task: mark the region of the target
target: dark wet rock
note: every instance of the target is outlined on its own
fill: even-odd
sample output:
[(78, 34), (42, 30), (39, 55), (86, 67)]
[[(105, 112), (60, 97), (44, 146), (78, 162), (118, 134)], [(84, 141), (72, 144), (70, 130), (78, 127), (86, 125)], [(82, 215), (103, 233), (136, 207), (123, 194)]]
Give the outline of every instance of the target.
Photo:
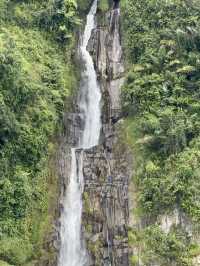
[[(85, 185), (83, 195), (83, 208), (82, 223), (83, 237), (86, 243), (89, 257), (89, 266), (129, 266), (128, 257), (129, 257), (128, 242), (128, 230), (129, 216), (128, 189), (130, 173), (130, 156), (127, 148), (121, 143), (118, 132), (118, 126), (121, 116), (120, 88), (124, 81), (123, 76), (124, 71), (122, 50), (120, 42), (120, 14), (118, 9), (114, 9), (106, 14), (102, 24), (99, 22), (103, 21), (97, 17), (98, 24), (91, 37), (87, 48), (93, 57), (102, 94), (102, 127), (99, 145), (85, 151), (77, 150), (76, 155), (78, 161), (80, 155), (83, 151), (83, 167), (84, 181)], [(80, 116), (79, 106), (77, 105), (79, 94), (74, 104), (74, 111), (65, 115), (64, 119), (65, 131), (62, 137), (58, 159), (58, 164), (60, 179), (60, 205), (58, 205), (58, 218), (62, 211), (62, 200), (67, 188), (70, 172), (70, 163), (71, 159), (70, 148), (76, 146), (81, 133), (84, 127), (84, 118)], [(55, 225), (53, 240), (54, 249), (60, 250), (60, 237), (59, 233), (60, 225), (59, 219)], [(116, 8), (119, 1), (115, 1)]]
[[(102, 93), (102, 131), (100, 145), (84, 151), (83, 169), (85, 185), (83, 197), (84, 204), (83, 207), (83, 224), (84, 234), (90, 258), (90, 266), (106, 265), (121, 266), (129, 266), (128, 231), (129, 216), (128, 195), (128, 189), (130, 173), (129, 169), (130, 165), (130, 156), (126, 147), (120, 142), (117, 128), (121, 115), (120, 88), (124, 81), (123, 76), (124, 71), (122, 50), (120, 42), (120, 15), (119, 10), (113, 10), (106, 15), (107, 26), (99, 24), (93, 32), (88, 45), (88, 49), (92, 55), (100, 84)], [(97, 21), (102, 21), (98, 18)]]

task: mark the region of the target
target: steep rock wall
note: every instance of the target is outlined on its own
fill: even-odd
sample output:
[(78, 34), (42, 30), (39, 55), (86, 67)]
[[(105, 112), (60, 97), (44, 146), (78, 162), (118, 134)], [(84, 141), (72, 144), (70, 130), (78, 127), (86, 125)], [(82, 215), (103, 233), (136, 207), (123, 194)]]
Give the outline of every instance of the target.
[[(83, 170), (85, 185), (83, 195), (83, 211), (82, 220), (83, 238), (87, 247), (90, 266), (106, 265), (119, 266), (129, 266), (128, 233), (129, 214), (128, 197), (128, 189), (131, 165), (131, 161), (130, 154), (126, 146), (121, 139), (120, 134), (121, 117), (120, 88), (124, 80), (124, 75), (123, 56), (120, 37), (120, 11), (117, 4), (115, 3), (112, 10), (105, 14), (99, 11), (96, 18), (97, 22), (97, 26), (93, 33), (88, 45), (88, 49), (93, 56), (94, 61), (102, 94), (102, 127), (100, 141), (99, 145), (84, 152), (83, 165)], [(58, 166), (60, 178), (60, 192), (59, 217), (63, 207), (63, 199), (68, 183), (70, 171), (70, 148), (76, 145), (84, 126), (84, 122), (80, 114), (79, 106), (76, 104), (79, 100), (79, 94), (74, 98), (73, 108), (73, 112), (66, 114), (64, 118), (65, 131), (61, 137), (60, 149), (58, 155)], [(60, 224), (59, 218), (55, 225), (56, 227), (53, 245), (59, 252), (60, 246)], [(57, 261), (50, 265), (56, 265)], [(79, 157), (77, 153), (77, 161)]]
[(102, 103), (102, 119), (103, 125), (100, 144), (92, 149), (85, 151), (83, 167), (85, 181), (85, 185), (83, 197), (84, 201), (83, 214), (83, 224), (86, 242), (90, 259), (89, 265), (118, 265), (125, 266), (129, 265), (128, 252), (128, 229), (127, 231), (129, 217), (128, 198), (128, 186), (130, 173), (129, 170), (129, 156), (127, 147), (120, 141), (119, 132), (120, 119), (121, 115), (120, 104), (120, 87), (123, 83), (123, 75), (124, 71), (120, 35), (120, 10), (116, 8), (101, 17), (103, 13), (97, 14), (98, 27), (94, 31), (88, 46), (89, 50), (93, 56), (97, 73), (103, 96)]

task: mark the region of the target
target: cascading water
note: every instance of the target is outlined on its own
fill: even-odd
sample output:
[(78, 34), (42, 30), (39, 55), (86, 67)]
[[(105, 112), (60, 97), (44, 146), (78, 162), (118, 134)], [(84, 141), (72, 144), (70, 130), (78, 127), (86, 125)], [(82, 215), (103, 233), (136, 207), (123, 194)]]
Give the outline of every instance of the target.
[[(85, 65), (85, 69), (82, 74), (83, 84), (84, 84), (81, 88), (81, 94), (79, 106), (82, 117), (84, 117), (84, 129), (81, 137), (80, 137), (78, 146), (71, 149), (71, 173), (69, 183), (63, 203), (64, 207), (61, 219), (61, 246), (58, 266), (82, 266), (87, 265), (87, 255), (81, 240), (81, 226), (82, 204), (83, 179), (82, 164), (82, 154), (84, 149), (88, 149), (98, 144), (101, 127), (101, 107), (100, 109), (101, 93), (97, 82), (97, 78), (92, 58), (87, 50), (87, 45), (91, 35), (92, 31), (95, 27), (95, 16), (97, 8), (97, 0), (94, 1), (87, 17), (87, 21), (84, 32), (82, 45), (80, 46), (81, 57)], [(77, 156), (79, 153), (79, 159)]]

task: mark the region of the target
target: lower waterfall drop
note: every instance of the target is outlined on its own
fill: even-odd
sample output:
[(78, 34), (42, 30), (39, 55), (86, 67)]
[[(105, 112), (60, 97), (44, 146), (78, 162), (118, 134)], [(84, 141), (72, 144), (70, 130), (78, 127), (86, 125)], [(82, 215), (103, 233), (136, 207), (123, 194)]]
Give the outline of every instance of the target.
[[(61, 245), (58, 263), (59, 266), (83, 266), (87, 265), (87, 254), (81, 240), (81, 227), (82, 205), (83, 178), (82, 167), (82, 154), (84, 149), (88, 149), (98, 145), (101, 127), (101, 109), (100, 105), (101, 99), (101, 93), (97, 81), (97, 76), (94, 68), (94, 64), (92, 58), (87, 50), (87, 45), (91, 35), (92, 31), (95, 27), (95, 16), (97, 8), (97, 0), (94, 1), (87, 17), (87, 21), (84, 32), (82, 44), (80, 48), (81, 57), (85, 65), (85, 68), (82, 74), (83, 83), (84, 85), (80, 88), (81, 94), (79, 105), (81, 114), (84, 118), (84, 129), (82, 135), (79, 140), (77, 147), (71, 149), (71, 172), (69, 182), (63, 204), (63, 209), (61, 217)], [(77, 153), (80, 155), (78, 159)]]

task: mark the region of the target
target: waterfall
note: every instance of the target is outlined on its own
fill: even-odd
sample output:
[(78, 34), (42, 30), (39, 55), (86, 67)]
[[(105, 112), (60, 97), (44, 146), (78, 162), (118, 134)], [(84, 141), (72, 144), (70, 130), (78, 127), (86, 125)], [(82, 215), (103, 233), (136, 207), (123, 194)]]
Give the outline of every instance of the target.
[(81, 139), (80, 146), (85, 149), (90, 148), (98, 144), (101, 126), (100, 115), (101, 117), (101, 111), (100, 107), (101, 95), (100, 89), (97, 82), (97, 78), (92, 58), (87, 49), (87, 45), (91, 35), (92, 31), (95, 27), (95, 15), (97, 8), (97, 0), (95, 0), (87, 17), (87, 21), (84, 33), (83, 39), (83, 43), (81, 47), (81, 56), (85, 64), (86, 68), (84, 72), (84, 77), (85, 83), (82, 90), (83, 94), (80, 102), (81, 111), (85, 117), (85, 127), (83, 133), (83, 135)]
[(84, 119), (84, 129), (79, 140), (77, 147), (71, 149), (71, 172), (69, 182), (63, 204), (63, 209), (61, 217), (61, 246), (58, 264), (60, 266), (82, 266), (87, 265), (87, 257), (86, 252), (81, 240), (81, 227), (82, 205), (83, 178), (82, 165), (83, 158), (82, 157), (84, 149), (88, 149), (98, 145), (101, 127), (101, 107), (100, 109), (101, 93), (97, 82), (97, 78), (92, 58), (87, 50), (87, 45), (91, 35), (92, 31), (95, 27), (95, 16), (97, 8), (97, 0), (94, 1), (87, 17), (87, 20), (83, 36), (83, 40), (80, 49), (82, 59), (85, 65), (82, 75), (82, 85), (80, 89), (81, 93), (79, 104), (81, 115)]

